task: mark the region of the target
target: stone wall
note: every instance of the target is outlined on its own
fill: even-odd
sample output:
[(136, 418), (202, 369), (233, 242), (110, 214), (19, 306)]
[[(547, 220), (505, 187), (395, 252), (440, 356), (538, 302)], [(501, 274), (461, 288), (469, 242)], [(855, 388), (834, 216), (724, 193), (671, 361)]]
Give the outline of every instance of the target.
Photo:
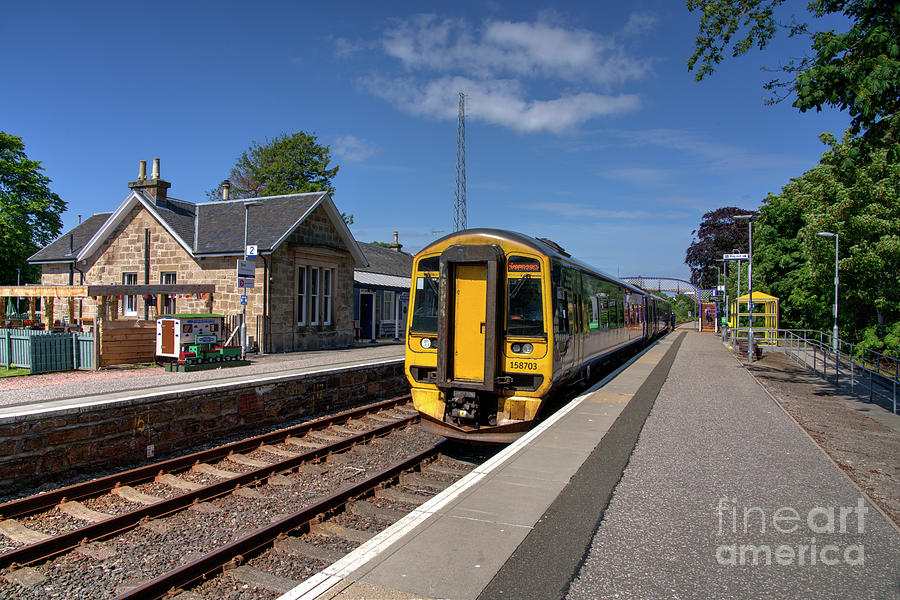
[(328, 412), (338, 412), (358, 405), (409, 393), (401, 359), (374, 367), (338, 369), (324, 374), (274, 377), (241, 384), (215, 386), (212, 382), (208, 390), (186, 394), (171, 392), (77, 408), (0, 419), (0, 493), (5, 494), (65, 476), (113, 467), (132, 466), (146, 458), (148, 445), (153, 444), (157, 456), (176, 451), (189, 451), (203, 443), (261, 426), (276, 426), (287, 421)]

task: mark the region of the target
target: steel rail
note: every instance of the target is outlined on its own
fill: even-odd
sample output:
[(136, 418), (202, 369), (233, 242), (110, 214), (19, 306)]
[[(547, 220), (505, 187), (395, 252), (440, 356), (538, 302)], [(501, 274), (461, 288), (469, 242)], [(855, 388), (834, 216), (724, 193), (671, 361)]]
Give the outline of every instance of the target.
[(405, 395), (324, 417), (289, 428), (276, 431), (179, 457), (170, 459), (36, 495), (6, 502), (0, 505), (0, 519), (18, 517), (49, 509), (67, 500), (76, 500), (98, 495), (107, 492), (120, 485), (130, 485), (151, 481), (161, 474), (175, 472), (189, 468), (199, 462), (206, 462), (226, 457), (232, 453), (253, 450), (264, 444), (276, 443), (290, 436), (300, 436), (317, 429), (321, 429), (375, 412), (391, 408), (409, 401), (410, 395)]
[(364, 481), (336, 492), (317, 503), (284, 518), (217, 549), (189, 563), (164, 574), (114, 598), (114, 600), (153, 600), (163, 597), (171, 590), (185, 586), (232, 562), (242, 562), (246, 555), (274, 541), (277, 537), (312, 521), (320, 515), (329, 512), (366, 493), (437, 454), (448, 441), (442, 440), (424, 451), (382, 471)]
[(417, 414), (317, 449), (313, 449), (270, 465), (167, 499), (137, 509), (121, 515), (117, 515), (85, 527), (59, 535), (0, 554), (0, 569), (14, 565), (24, 565), (47, 559), (70, 550), (85, 542), (105, 538), (134, 526), (144, 519), (157, 518), (186, 508), (195, 503), (226, 494), (240, 487), (257, 483), (275, 474), (290, 470), (305, 463), (319, 459), (407, 426), (420, 420)]

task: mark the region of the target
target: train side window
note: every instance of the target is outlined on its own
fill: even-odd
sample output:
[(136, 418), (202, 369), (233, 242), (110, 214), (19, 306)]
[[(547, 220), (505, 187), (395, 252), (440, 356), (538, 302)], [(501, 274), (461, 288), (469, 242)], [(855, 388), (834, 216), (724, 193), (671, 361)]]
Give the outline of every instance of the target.
[(428, 275), (416, 277), (416, 281), (411, 332), (438, 334), (438, 281)]
[(568, 295), (567, 290), (560, 288), (557, 291), (557, 314), (558, 330), (562, 333), (569, 333)]

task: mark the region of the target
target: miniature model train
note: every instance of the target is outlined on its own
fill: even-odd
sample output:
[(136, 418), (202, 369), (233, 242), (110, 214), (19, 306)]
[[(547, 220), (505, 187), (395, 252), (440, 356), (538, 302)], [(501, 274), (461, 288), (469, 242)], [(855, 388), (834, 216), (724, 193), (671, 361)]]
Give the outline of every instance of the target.
[(243, 354), (240, 346), (227, 346), (222, 344), (223, 321), (224, 317), (220, 315), (203, 313), (201, 314), (177, 314), (160, 316), (157, 320), (157, 335), (156, 358), (158, 362), (166, 361), (181, 364), (198, 364), (239, 360)]
[(557, 391), (590, 379), (590, 373), (618, 355), (633, 350), (668, 330), (671, 315), (669, 302), (576, 260), (550, 240), (536, 239), (518, 233), (491, 229), (471, 229), (445, 236), (422, 250), (414, 259), (408, 326), (405, 369), (415, 407), (421, 413), (425, 427), (447, 437), (494, 442), (509, 442), (531, 429)]

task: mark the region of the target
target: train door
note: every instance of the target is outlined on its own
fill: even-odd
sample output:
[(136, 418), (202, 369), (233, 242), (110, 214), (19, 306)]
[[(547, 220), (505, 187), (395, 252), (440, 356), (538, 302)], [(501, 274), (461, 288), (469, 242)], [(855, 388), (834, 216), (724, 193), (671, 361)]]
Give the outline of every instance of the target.
[(484, 376), (486, 319), (487, 264), (459, 264), (455, 266), (453, 282), (451, 339), (453, 339), (451, 367), (453, 380), (482, 380)]
[(494, 391), (496, 387), (498, 343), (498, 299), (500, 266), (503, 262), (503, 251), (496, 245), (454, 245), (444, 250), (440, 258), (440, 295), (438, 321), (437, 385), (445, 389), (452, 388), (454, 396), (472, 395), (471, 390)]
[(581, 274), (573, 271), (572, 276), (573, 302), (572, 306), (574, 319), (573, 354), (572, 358), (574, 365), (581, 365), (583, 362), (585, 339), (585, 329), (583, 287)]

